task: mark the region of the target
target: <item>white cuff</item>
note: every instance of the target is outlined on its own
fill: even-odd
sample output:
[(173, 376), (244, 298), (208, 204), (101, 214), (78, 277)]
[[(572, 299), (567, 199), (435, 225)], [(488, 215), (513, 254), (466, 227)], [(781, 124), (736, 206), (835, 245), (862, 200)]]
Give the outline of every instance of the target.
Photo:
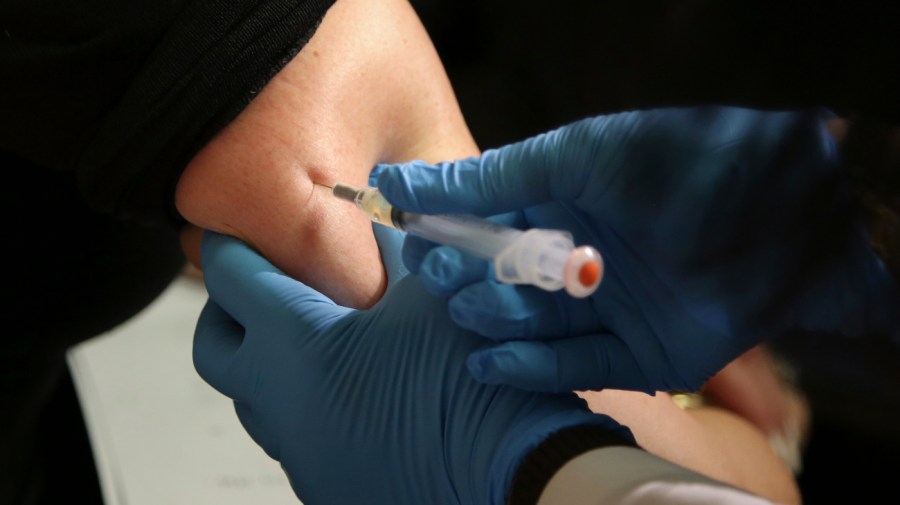
[(617, 446), (592, 450), (566, 463), (550, 480), (540, 497), (537, 505), (720, 505), (724, 504), (745, 505), (772, 505), (772, 502), (669, 462), (638, 448)]

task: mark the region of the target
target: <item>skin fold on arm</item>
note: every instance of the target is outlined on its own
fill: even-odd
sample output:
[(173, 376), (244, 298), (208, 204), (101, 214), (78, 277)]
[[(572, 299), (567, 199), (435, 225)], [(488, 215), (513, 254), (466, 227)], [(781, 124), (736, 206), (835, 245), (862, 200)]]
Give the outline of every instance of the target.
[[(420, 159), (433, 162), (478, 154), (478, 149), (465, 124), (442, 65), (428, 37), (409, 4), (398, 0), (369, 1), (340, 0), (330, 9), (311, 41), (259, 94), (241, 114), (194, 157), (179, 181), (175, 204), (185, 218), (198, 227), (232, 235), (250, 244), (286, 273), (329, 295), (339, 304), (366, 309), (381, 297), (386, 282), (369, 220), (351, 205), (335, 199), (316, 183), (332, 185), (337, 181), (358, 187), (367, 185), (369, 172), (376, 163)], [(185, 232), (186, 253), (196, 261), (198, 244), (195, 232)]]
[[(346, 306), (368, 309), (381, 297), (387, 283), (369, 220), (352, 205), (335, 199), (321, 184), (345, 183), (359, 187), (367, 184), (369, 172), (378, 162), (402, 162), (416, 159), (435, 162), (480, 154), (468, 129), (438, 55), (409, 3), (402, 0), (337, 0), (308, 44), (265, 86), (245, 110), (202, 149), (189, 164), (177, 185), (176, 206), (192, 226), (186, 227), (181, 240), (188, 258), (199, 267), (199, 234), (205, 228), (242, 239), (284, 271)], [(667, 395), (651, 397), (640, 393), (608, 392), (590, 398), (590, 407), (628, 424), (648, 450), (689, 468), (784, 503), (799, 502), (792, 475), (751, 427), (732, 414), (699, 415), (677, 408)]]

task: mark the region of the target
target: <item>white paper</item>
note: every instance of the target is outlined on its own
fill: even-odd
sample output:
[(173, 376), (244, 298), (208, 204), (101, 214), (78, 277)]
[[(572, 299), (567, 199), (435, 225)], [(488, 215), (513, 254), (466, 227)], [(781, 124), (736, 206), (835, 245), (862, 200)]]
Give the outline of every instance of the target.
[(83, 343), (69, 352), (68, 361), (83, 410), (100, 477), (101, 487), (106, 505), (299, 505), (279, 464), (267, 456), (240, 425), (230, 400), (213, 389), (197, 375), (191, 359), (192, 338), (197, 318), (207, 298), (203, 282), (191, 277), (181, 276), (154, 303), (129, 321), (109, 333)]

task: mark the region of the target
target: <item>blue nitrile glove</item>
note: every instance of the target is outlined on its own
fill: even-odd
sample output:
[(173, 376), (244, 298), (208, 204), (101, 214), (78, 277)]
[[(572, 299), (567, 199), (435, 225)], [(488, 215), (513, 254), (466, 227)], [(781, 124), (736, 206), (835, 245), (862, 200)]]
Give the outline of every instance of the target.
[(501, 217), (522, 227), (566, 228), (573, 232), (577, 244), (590, 243), (600, 250), (607, 268), (601, 286), (589, 299), (575, 300), (563, 294), (485, 282), (486, 264), (456, 251), (408, 237), (403, 259), (433, 293), (451, 294), (451, 316), (461, 325), (502, 343), (471, 355), (469, 369), (481, 381), (546, 391), (613, 387), (638, 390), (695, 390), (724, 365), (758, 342), (798, 330), (860, 334), (899, 332), (897, 285), (869, 246), (838, 164), (837, 147), (823, 128), (822, 112), (767, 112), (723, 106), (631, 112), (587, 119), (525, 141), (485, 152), (483, 156), (432, 166), (418, 162), (381, 168), (377, 187), (396, 208), (421, 213), (470, 213), (485, 216), (518, 211)]
[(239, 240), (206, 232), (202, 246), (204, 276), (210, 298), (198, 322), (194, 345), (194, 363), (202, 378), (233, 400), (240, 420), (253, 439), (284, 468), (298, 497), (307, 505), (371, 504), (400, 505), (443, 504), (502, 504), (512, 476), (523, 456), (549, 435), (569, 426), (599, 425), (631, 440), (630, 432), (607, 417), (590, 413), (584, 402), (572, 394), (554, 395), (528, 392), (505, 386), (491, 386), (476, 382), (465, 369), (465, 357), (483, 343), (483, 339), (451, 323), (445, 300), (428, 294), (411, 275), (391, 285), (383, 299), (370, 310), (358, 311), (334, 305), (328, 298), (282, 273)]

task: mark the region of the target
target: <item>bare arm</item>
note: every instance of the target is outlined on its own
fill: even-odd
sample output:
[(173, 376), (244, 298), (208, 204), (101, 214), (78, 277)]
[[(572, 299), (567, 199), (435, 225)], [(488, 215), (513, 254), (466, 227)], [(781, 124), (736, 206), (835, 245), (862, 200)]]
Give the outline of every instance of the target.
[[(369, 221), (351, 206), (333, 199), (312, 182), (365, 185), (375, 163), (420, 159), (436, 161), (478, 154), (477, 147), (464, 122), (438, 56), (409, 4), (401, 0), (340, 0), (329, 11), (312, 40), (264, 89), (257, 98), (192, 160), (179, 182), (176, 203), (184, 218), (198, 227), (232, 235), (250, 244), (281, 269), (347, 306), (369, 307), (381, 296), (386, 282)], [(186, 254), (197, 259), (196, 230), (185, 233)]]
[(592, 410), (610, 415), (621, 423), (630, 427), (639, 445), (648, 452), (701, 474), (749, 491), (781, 504), (797, 504), (801, 502), (797, 484), (789, 467), (772, 449), (762, 432), (747, 420), (725, 409), (707, 406), (683, 410), (676, 405), (668, 394), (659, 392), (654, 397), (641, 393), (616, 390), (579, 392)]

